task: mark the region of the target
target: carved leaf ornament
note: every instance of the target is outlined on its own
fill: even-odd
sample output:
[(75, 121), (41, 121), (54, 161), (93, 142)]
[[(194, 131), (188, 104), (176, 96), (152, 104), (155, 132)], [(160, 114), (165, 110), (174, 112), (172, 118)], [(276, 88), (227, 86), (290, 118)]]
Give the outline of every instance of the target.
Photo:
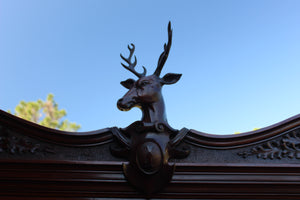
[(19, 137), (12, 135), (9, 134), (8, 130), (5, 129), (0, 126), (0, 153), (4, 152), (12, 154), (22, 154), (29, 153), (34, 154), (38, 152), (49, 153), (54, 153), (54, 151), (49, 148), (42, 148), (40, 144), (36, 144), (31, 141), (30, 139)]
[(292, 158), (300, 159), (300, 134), (299, 130), (295, 130), (289, 133), (288, 133), (278, 140), (273, 141), (269, 141), (253, 148), (248, 152), (244, 152), (238, 153), (238, 155), (244, 157), (242, 158), (246, 158), (249, 156), (256, 155), (258, 159), (259, 158), (266, 159), (276, 159), (289, 158), (294, 159)]

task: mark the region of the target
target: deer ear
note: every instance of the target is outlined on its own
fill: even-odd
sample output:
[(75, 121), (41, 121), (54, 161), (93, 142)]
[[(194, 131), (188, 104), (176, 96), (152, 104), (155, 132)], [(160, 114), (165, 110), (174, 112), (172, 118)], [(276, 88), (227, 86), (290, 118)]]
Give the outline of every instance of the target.
[(173, 84), (175, 83), (181, 78), (182, 74), (179, 74), (169, 73), (165, 75), (162, 79), (162, 84)]
[(128, 89), (131, 89), (133, 86), (135, 82), (135, 80), (131, 79), (127, 79), (126, 81), (122, 81), (121, 84), (123, 86)]

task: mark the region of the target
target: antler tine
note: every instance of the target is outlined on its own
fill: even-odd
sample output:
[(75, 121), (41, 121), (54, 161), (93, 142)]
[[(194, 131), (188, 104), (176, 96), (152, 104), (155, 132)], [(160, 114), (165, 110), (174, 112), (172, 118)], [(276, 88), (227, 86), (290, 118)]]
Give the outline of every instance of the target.
[(162, 69), (168, 57), (169, 52), (171, 47), (172, 41), (172, 34), (171, 23), (169, 20), (168, 29), (168, 41), (167, 45), (165, 42), (164, 46), (164, 50), (161, 54), (158, 61), (157, 67), (154, 73), (154, 75), (158, 76), (159, 78)]
[(135, 45), (131, 43), (132, 49), (129, 44), (128, 47), (128, 48), (130, 52), (129, 57), (127, 59), (122, 56), (122, 54), (120, 54), (121, 58), (126, 62), (127, 62), (128, 66), (124, 65), (126, 64), (121, 63), (122, 66), (126, 69), (130, 71), (134, 74), (140, 78), (146, 75), (146, 69), (143, 65), (144, 72), (143, 70), (143, 73), (139, 73), (134, 69), (137, 63), (137, 60), (135, 55), (134, 58), (135, 59), (133, 63), (132, 64), (131, 59), (133, 55), (135, 49)]

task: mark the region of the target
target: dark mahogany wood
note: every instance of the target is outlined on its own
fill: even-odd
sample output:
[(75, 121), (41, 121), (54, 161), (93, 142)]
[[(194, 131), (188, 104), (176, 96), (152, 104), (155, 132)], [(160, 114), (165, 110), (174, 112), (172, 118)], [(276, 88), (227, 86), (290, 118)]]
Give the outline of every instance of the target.
[[(240, 135), (216, 136), (190, 130), (183, 141), (190, 147), (191, 154), (186, 158), (176, 160), (176, 167), (171, 181), (165, 188), (158, 193), (147, 195), (139, 192), (128, 183), (123, 173), (123, 164), (128, 164), (128, 161), (112, 156), (109, 150), (111, 145), (115, 143), (112, 128), (92, 132), (80, 133), (69, 133), (46, 128), (21, 119), (0, 110), (0, 146), (1, 150), (0, 157), (0, 194), (3, 199), (61, 199), (70, 198), (79, 199), (102, 198), (168, 198), (172, 199), (179, 198), (216, 199), (300, 199), (300, 161), (298, 156), (297, 158), (300, 127), (300, 115), (291, 118), (269, 127)], [(277, 143), (282, 145), (277, 147), (275, 152), (282, 153), (272, 157), (272, 148), (268, 147), (267, 143)], [(261, 155), (252, 150), (262, 145)], [(38, 145), (35, 151), (29, 148)], [(294, 144), (296, 149), (291, 148)], [(47, 146), (48, 150), (42, 149)]]
[[(139, 192), (128, 183), (123, 173), (123, 164), (129, 164), (126, 160), (118, 159), (110, 154), (110, 145), (114, 144), (112, 128), (86, 133), (72, 133), (59, 131), (46, 128), (18, 118), (0, 110), (0, 145), (1, 149), (0, 158), (0, 196), (6, 199), (60, 199), (69, 198), (79, 199), (102, 198), (166, 198), (229, 199), (300, 199), (300, 160), (297, 156), (298, 152), (300, 125), (300, 114), (294, 117), (269, 127), (240, 135), (216, 136), (190, 130), (184, 139), (185, 143), (189, 145), (191, 153), (187, 158), (176, 160), (176, 167), (171, 181), (165, 188), (158, 193), (147, 195)], [(276, 143), (280, 145), (275, 148), (268, 147), (268, 143)], [(261, 146), (261, 155), (253, 150)], [(31, 151), (30, 146), (38, 145), (36, 151)], [(271, 157), (272, 151), (279, 153)], [(13, 137), (15, 147), (10, 141)], [(43, 150), (44, 146), (50, 150)]]

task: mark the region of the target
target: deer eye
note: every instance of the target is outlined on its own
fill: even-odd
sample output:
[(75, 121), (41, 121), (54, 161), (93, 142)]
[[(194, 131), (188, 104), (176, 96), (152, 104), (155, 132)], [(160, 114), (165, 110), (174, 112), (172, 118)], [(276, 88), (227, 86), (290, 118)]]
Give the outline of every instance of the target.
[(142, 81), (140, 84), (141, 87), (143, 87), (149, 84), (151, 82), (147, 81)]

